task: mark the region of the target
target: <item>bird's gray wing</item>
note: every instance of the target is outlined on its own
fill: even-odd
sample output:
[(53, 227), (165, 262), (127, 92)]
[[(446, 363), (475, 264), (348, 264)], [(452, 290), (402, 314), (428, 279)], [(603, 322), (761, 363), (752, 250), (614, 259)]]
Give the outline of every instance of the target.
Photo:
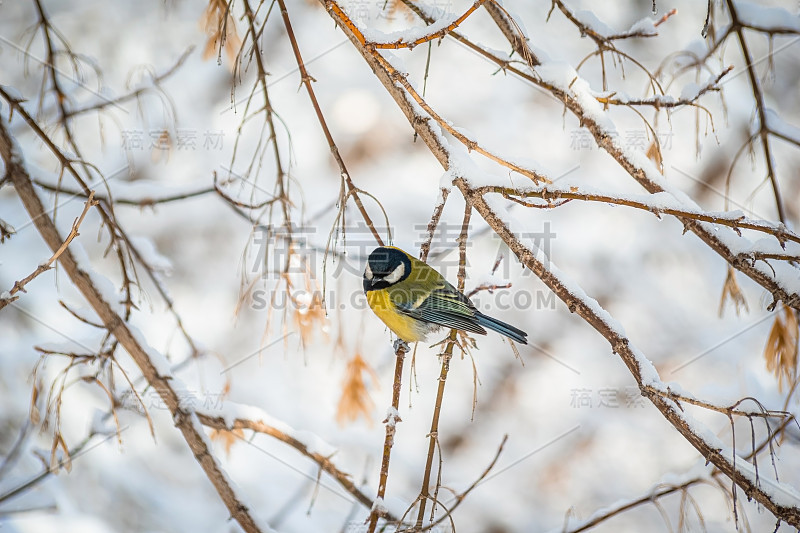
[(486, 330), (478, 323), (474, 306), (468, 298), (459, 292), (450, 283), (444, 281), (425, 298), (413, 305), (400, 306), (401, 311), (415, 319), (445, 327), (481, 334), (486, 334)]

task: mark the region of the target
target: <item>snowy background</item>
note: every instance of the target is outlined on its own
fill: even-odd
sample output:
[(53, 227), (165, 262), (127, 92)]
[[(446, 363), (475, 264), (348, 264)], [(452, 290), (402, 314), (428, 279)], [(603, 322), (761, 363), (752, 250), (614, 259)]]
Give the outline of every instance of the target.
[[(43, 3), (51, 22), (72, 46), (102, 70), (101, 79), (88, 67), (67, 88), (73, 108), (125, 94), (171, 68), (191, 46), (187, 59), (162, 84), (162, 89), (72, 122), (83, 157), (98, 168), (117, 201), (114, 213), (155, 269), (202, 355), (176, 369), (196, 407), (223, 414), (229, 401), (258, 407), (335, 454), (333, 461), (373, 498), (376, 489), (394, 366), (390, 332), (365, 306), (361, 285), (364, 258), (375, 245), (351, 202), (347, 208), (345, 237), (335, 228), (325, 281), (327, 316), (289, 303), (280, 273), (288, 249), (236, 213), (214, 190), (175, 202), (141, 205), (145, 200), (208, 190), (217, 176), (247, 175), (264, 115), (239, 130), (256, 71), (252, 65), (233, 78), (229, 57), (203, 59), (208, 36), (202, 23), (203, 1)], [(697, 453), (638, 392), (635, 381), (607, 343), (520, 265), (477, 215), (473, 215), (468, 250), (467, 291), (489, 280), (513, 287), (474, 297), (483, 310), (528, 332), (530, 345), (519, 347), (521, 361), (498, 334), (479, 338), (473, 361), (457, 356), (451, 363), (440, 427), (443, 486), (461, 492), (481, 475), (507, 433), (509, 439), (494, 469), (453, 514), (459, 531), (552, 531), (620, 501), (645, 496), (660, 483), (673, 484), (712, 472)], [(20, 299), (0, 311), (0, 455), (18, 451), (0, 472), (0, 528), (10, 531), (238, 531), (153, 389), (133, 381), (154, 424), (154, 435), (117, 370), (118, 439), (107, 393), (82, 377), (96, 373), (99, 363), (67, 369), (69, 359), (40, 351), (96, 351), (106, 332), (78, 320), (57, 302), (97, 321), (61, 269), (36, 277)], [(743, 275), (736, 276), (750, 311), (738, 313), (729, 300), (719, 309), (728, 265), (676, 219), (622, 207), (574, 201), (556, 209), (528, 209), (508, 202), (508, 210), (556, 264), (613, 315), (666, 381), (720, 406), (752, 395), (768, 408), (796, 412), (797, 401), (766, 367), (762, 352), (774, 320), (770, 295)], [(394, 244), (417, 255), (439, 194), (443, 171), (349, 41), (317, 2), (293, 2), (287, 7), (321, 107), (355, 184), (379, 200), (389, 216)], [(583, 186), (618, 193), (644, 193), (552, 96), (497, 68), (451, 38), (426, 46), (390, 52), (420, 89), (429, 59), (425, 98), (439, 114), (488, 145), (545, 170), (561, 186)], [(778, 220), (760, 146), (739, 158), (725, 205), (725, 176), (735, 155), (755, 127), (755, 100), (734, 37), (707, 62), (712, 72), (662, 77), (663, 86), (676, 98), (733, 64), (721, 87), (700, 99), (707, 112), (690, 106), (667, 113), (640, 107), (662, 142), (665, 177), (709, 211), (740, 210), (751, 218)], [(278, 144), (291, 179), (292, 215), (309, 275), (294, 267), (291, 292), (302, 305), (323, 288), (323, 253), (337, 215), (340, 177), (305, 91), (276, 6), (260, 39), (273, 107), (279, 116)], [(324, 473), (317, 486), (318, 467), (281, 441), (245, 432), (244, 439), (216, 437), (214, 451), (254, 514), (278, 531), (360, 531), (368, 512)], [(438, 349), (422, 342), (416, 349), (414, 376), (407, 363), (385, 506), (400, 516), (419, 492), (440, 365)], [(708, 48), (701, 35), (706, 2), (660, 2), (654, 16), (647, 1), (572, 2), (585, 22), (619, 32), (644, 19), (677, 10), (653, 38), (625, 40), (618, 46), (654, 72), (671, 53)], [(52, 94), (42, 94), (44, 48), (34, 3), (18, 0), (0, 5), (0, 83), (29, 100), (24, 104), (63, 147)], [(709, 482), (688, 489), (703, 518), (678, 492), (605, 521), (596, 531), (733, 531), (737, 528), (726, 491)], [(800, 47), (794, 34), (766, 36), (746, 32), (769, 106), (785, 124), (800, 124)], [(596, 46), (558, 11), (541, 1), (507, 4), (543, 57), (577, 66)], [(11, 186), (0, 188), (0, 217), (17, 231), (0, 246), (0, 293), (51, 256)], [(151, 280), (142, 273), (131, 320), (151, 345), (177, 365), (193, 353)], [(455, 283), (463, 198), (452, 192), (431, 249), (431, 263)], [(362, 373), (374, 406), (367, 415), (341, 424), (336, 415), (349, 363), (357, 353), (375, 371)], [(13, 497), (3, 498), (49, 465), (56, 419), (44, 416), (61, 386), (60, 433), (71, 450), (97, 429), (71, 465)], [(85, 248), (93, 268), (119, 286), (119, 272), (98, 215), (90, 210), (73, 245)], [(798, 220), (800, 150), (775, 137), (771, 143), (791, 229)], [(420, 25), (407, 8), (355, 0), (344, 5), (359, 24), (388, 32)], [(9, 122), (34, 179), (56, 185), (60, 166), (16, 115)], [(247, 179), (226, 189), (244, 202), (257, 202), (274, 194), (275, 172), (271, 148)], [(647, 151), (652, 137), (638, 114), (622, 106), (608, 111), (628, 149)], [(609, 88), (632, 97), (649, 95), (642, 70), (606, 57)], [(477, 43), (507, 55), (510, 47), (480, 8), (459, 29)], [(781, 481), (800, 486), (797, 426), (792, 427), (776, 450)], [(39, 190), (65, 234), (83, 207), (83, 198)], [(738, 528), (765, 531), (774, 528), (775, 518), (737, 493)], [(731, 427), (726, 415), (691, 408), (724, 442), (731, 443)], [(786, 27), (799, 27), (797, 2), (772, 2)], [(579, 71), (598, 93), (602, 89), (600, 60), (594, 56)], [(750, 451), (750, 424), (736, 423), (737, 448)], [(115, 359), (134, 381), (140, 373), (121, 347)], [(460, 15), (470, 3), (448, 0), (435, 6)], [(363, 197), (374, 221), (384, 217), (372, 199)], [(30, 422), (32, 401), (49, 424)], [(245, 28), (238, 3), (233, 17), (240, 36)], [(716, 28), (725, 26), (726, 11), (717, 4)], [(477, 372), (477, 403), (473, 412), (474, 368)], [(66, 79), (73, 73), (66, 60), (61, 67)], [(771, 469), (768, 455), (761, 455), (761, 468)]]

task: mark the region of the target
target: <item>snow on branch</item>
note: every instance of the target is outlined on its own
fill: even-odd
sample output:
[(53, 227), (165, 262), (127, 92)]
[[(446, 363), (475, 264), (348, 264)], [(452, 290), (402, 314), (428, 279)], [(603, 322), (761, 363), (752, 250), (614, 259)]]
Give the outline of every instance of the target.
[(641, 98), (633, 98), (626, 95), (617, 95), (617, 93), (611, 93), (608, 97), (600, 96), (596, 99), (601, 103), (615, 105), (640, 106), (651, 106), (657, 109), (668, 108), (673, 108), (697, 105), (697, 101), (708, 92), (715, 92), (720, 90), (719, 83), (722, 79), (733, 70), (734, 66), (729, 66), (716, 76), (712, 76), (703, 86), (698, 86), (694, 84), (685, 88), (681, 93), (680, 97), (676, 98), (670, 95), (657, 95)]
[(338, 14), (349, 21), (349, 25), (362, 45), (378, 49), (398, 49), (405, 48), (410, 50), (419, 45), (437, 39), (441, 39), (461, 25), (468, 17), (488, 0), (476, 0), (460, 17), (446, 16), (425, 28), (417, 28), (399, 32), (395, 32), (397, 36), (396, 40), (391, 41), (393, 35), (381, 34), (375, 30), (359, 28), (345, 12), (337, 5), (332, 9), (339, 9)]
[(656, 21), (648, 17), (633, 24), (631, 28), (623, 32), (616, 32), (600, 20), (593, 12), (585, 10), (574, 12), (562, 0), (552, 0), (551, 12), (556, 7), (578, 28), (582, 36), (589, 36), (599, 45), (612, 48), (611, 41), (633, 38), (639, 38), (654, 37), (658, 35), (657, 27), (673, 16), (677, 14), (677, 9), (672, 9)]
[[(800, 236), (789, 230), (782, 224), (769, 221), (749, 219), (741, 211), (707, 212), (699, 208), (687, 206), (670, 193), (664, 192), (647, 195), (610, 194), (594, 190), (587, 190), (576, 187), (560, 188), (551, 185), (538, 189), (515, 188), (503, 186), (483, 186), (475, 189), (479, 194), (490, 193), (497, 193), (508, 199), (529, 207), (553, 207), (558, 200), (576, 200), (621, 205), (651, 212), (659, 217), (662, 213), (680, 218), (712, 223), (729, 227), (741, 234), (740, 229), (754, 230), (774, 236), (781, 248), (785, 249), (787, 241), (800, 244)], [(538, 198), (544, 200), (544, 204), (539, 205), (522, 202), (521, 198)]]
[[(659, 392), (668, 390), (652, 364), (626, 335), (621, 325), (603, 308), (550, 262), (541, 250), (524, 245), (497, 209), (469, 183), (471, 177), (463, 172), (474, 166), (467, 155), (454, 151), (437, 126), (441, 124), (418, 95), (409, 91), (410, 83), (376, 50), (367, 48), (354, 33), (354, 24), (346, 18), (341, 18), (342, 12), (335, 1), (328, 0), (323, 2), (334, 19), (348, 36), (402, 110), (417, 133), (442, 165), (454, 178), (453, 182), (466, 200), (527, 268), (540, 278), (550, 290), (574, 312), (604, 337), (629, 370), (645, 396), (686, 440), (748, 495), (763, 505), (778, 518), (796, 527), (800, 526), (800, 494), (791, 486), (759, 476), (753, 465), (737, 459), (735, 451), (723, 443), (715, 434), (684, 411), (679, 401)], [(680, 191), (668, 185), (645, 155), (628, 151), (615, 142), (610, 134), (613, 124), (588, 89), (588, 83), (579, 79), (571, 69), (557, 68), (543, 69), (539, 67), (536, 72), (543, 78), (538, 84), (549, 90), (573, 112), (594, 135), (598, 143), (633, 177), (651, 193), (667, 192), (687, 206), (689, 201)], [(732, 264), (769, 289), (776, 297), (800, 306), (800, 295), (781, 286), (784, 280), (747, 265), (742, 266), (730, 248), (729, 239), (721, 240), (707, 223), (682, 218), (684, 224)], [(517, 34), (507, 36), (512, 45), (527, 47), (526, 40)], [(518, 50), (524, 58), (527, 51)]]
[[(615, 128), (613, 122), (593, 95), (587, 82), (579, 78), (574, 72), (568, 75), (564, 66), (550, 70), (550, 76), (544, 76), (542, 67), (538, 66), (533, 70), (538, 75), (526, 79), (547, 90), (563, 104), (593, 136), (599, 147), (606, 151), (628, 174), (651, 194), (668, 191), (678, 198), (686, 198), (682, 192), (668, 182), (644, 153), (626, 149), (613, 134)], [(686, 219), (684, 225), (736, 269), (745, 274), (772, 294), (773, 301), (769, 309), (773, 309), (780, 300), (800, 311), (800, 289), (791, 274), (779, 275), (771, 269), (753, 263), (741, 261), (738, 255), (736, 241), (718, 234), (711, 227), (704, 223)], [(531, 52), (528, 43), (500, 22), (496, 21), (498, 26), (517, 53), (524, 57)]]
[[(201, 423), (207, 427), (222, 431), (248, 430), (257, 433), (267, 435), (287, 444), (319, 465), (320, 469), (332, 477), (350, 494), (360, 503), (369, 509), (373, 507), (373, 500), (358, 488), (352, 480), (352, 476), (344, 472), (336, 466), (331, 457), (337, 452), (333, 447), (323, 442), (321, 438), (306, 431), (298, 431), (281, 421), (276, 420), (259, 408), (227, 402), (220, 407), (213, 410), (197, 409), (197, 416)], [(387, 512), (385, 516), (389, 520), (396, 521), (396, 517)]]
[(736, 0), (729, 3), (735, 11), (735, 18), (738, 23), (747, 28), (772, 35), (777, 34), (800, 34), (800, 17), (783, 8), (779, 7), (765, 6), (741, 0)]
[[(165, 357), (148, 346), (140, 333), (128, 323), (117, 306), (108, 301), (108, 295), (99, 287), (87, 261), (66, 248), (58, 258), (69, 278), (100, 318), (108, 332), (115, 337), (131, 356), (148, 382), (159, 394), (172, 415), (175, 425), (179, 429), (196, 459), (203, 469), (233, 517), (247, 533), (254, 533), (270, 530), (266, 526), (259, 524), (249, 507), (244, 504), (241, 495), (236, 493), (234, 487), (211, 452), (210, 444), (200, 425), (195, 412), (181, 402), (180, 394), (176, 390), (176, 380)], [(4, 120), (0, 124), (0, 155), (5, 163), (6, 170), (31, 219), (48, 246), (55, 252), (60, 249), (64, 241), (35, 191), (32, 181), (24, 165), (23, 157)]]
[(800, 526), (800, 494), (791, 486), (760, 476), (751, 464), (741, 460), (737, 461), (735, 451), (726, 445), (709, 429), (696, 420), (684, 410), (679, 401), (662, 392), (670, 389), (662, 382), (652, 363), (635, 347), (619, 324), (593, 299), (543, 256), (541, 251), (522, 244), (509, 224), (482, 196), (471, 189), (465, 179), (456, 177), (455, 184), (465, 197), (525, 266), (538, 276), (568, 308), (582, 318), (608, 341), (612, 349), (623, 361), (636, 381), (641, 391), (684, 438), (749, 496), (754, 498), (777, 517), (796, 527)]

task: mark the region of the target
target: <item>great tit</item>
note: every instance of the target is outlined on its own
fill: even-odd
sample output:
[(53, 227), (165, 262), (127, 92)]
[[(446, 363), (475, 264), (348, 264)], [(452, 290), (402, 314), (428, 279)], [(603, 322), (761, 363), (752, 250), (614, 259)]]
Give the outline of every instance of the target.
[(527, 344), (527, 333), (510, 325), (481, 313), (469, 299), (452, 285), (438, 272), (425, 263), (396, 247), (377, 247), (369, 256), (363, 278), (363, 285), (370, 308), (399, 338), (407, 342), (424, 341), (428, 334), (443, 327), (485, 335), (487, 327), (521, 344)]

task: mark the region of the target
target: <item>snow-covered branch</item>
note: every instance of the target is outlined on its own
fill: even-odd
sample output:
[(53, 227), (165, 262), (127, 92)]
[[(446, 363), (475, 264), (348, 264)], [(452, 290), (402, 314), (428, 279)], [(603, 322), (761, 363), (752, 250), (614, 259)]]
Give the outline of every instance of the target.
[(26, 292), (25, 286), (38, 276), (51, 268), (53, 264), (67, 248), (74, 238), (78, 236), (78, 231), (89, 209), (94, 206), (97, 202), (94, 198), (94, 191), (92, 191), (88, 197), (83, 210), (77, 219), (76, 218), (68, 235), (61, 245), (53, 254), (50, 258), (43, 262), (30, 274), (21, 280), (17, 281), (8, 293), (0, 296), (0, 311), (7, 305), (15, 301), (20, 297), (14, 295), (19, 292)]
[[(677, 198), (685, 198), (687, 206), (693, 204), (684, 194), (666, 181), (654, 163), (642, 152), (627, 150), (612, 133), (615, 129), (611, 120), (593, 96), (588, 83), (581, 79), (573, 72), (567, 73), (562, 70), (539, 67), (534, 70), (539, 76), (530, 80), (546, 89), (567, 108), (592, 135), (599, 146), (615, 159), (621, 168), (650, 193), (670, 192)], [(780, 275), (769, 268), (739, 261), (735, 239), (717, 233), (706, 223), (686, 219), (684, 225), (730, 264), (770, 292), (774, 298), (770, 308), (774, 308), (778, 301), (783, 301), (789, 306), (800, 310), (800, 294), (788, 276), (795, 274)], [(531, 52), (527, 42), (498, 21), (498, 26), (517, 53), (524, 57)]]
[(625, 206), (647, 211), (659, 216), (665, 214), (684, 219), (688, 219), (730, 227), (735, 230), (746, 229), (768, 234), (774, 236), (781, 248), (785, 250), (786, 242), (800, 243), (800, 236), (789, 230), (782, 224), (769, 221), (749, 219), (741, 211), (723, 212), (706, 212), (699, 208), (688, 207), (666, 191), (649, 195), (635, 195), (609, 194), (598, 190), (592, 191), (581, 189), (577, 187), (561, 188), (550, 185), (538, 189), (520, 187), (516, 188), (500, 186), (482, 186), (475, 189), (479, 194), (496, 193), (515, 202), (521, 202), (520, 198), (538, 198), (544, 200), (544, 205), (521, 204), (533, 207), (548, 207), (560, 200), (575, 200)]
[[(152, 387), (157, 391), (172, 415), (175, 424), (182, 434), (192, 452), (234, 518), (249, 533), (254, 533), (268, 530), (259, 524), (241, 496), (237, 493), (211, 451), (210, 444), (194, 411), (181, 404), (181, 398), (174, 388), (176, 381), (164, 356), (148, 346), (137, 330), (129, 324), (98, 286), (88, 264), (68, 248), (59, 255), (60, 263), (72, 282), (101, 319), (106, 328), (128, 352)], [(31, 219), (48, 246), (55, 252), (60, 249), (64, 241), (35, 191), (32, 181), (25, 168), (23, 157), (3, 120), (0, 124), (0, 155), (5, 164), (7, 172)]]
[[(527, 268), (543, 281), (548, 288), (574, 312), (603, 336), (630, 371), (641, 391), (682, 436), (708, 461), (712, 463), (750, 496), (766, 507), (777, 517), (796, 527), (800, 525), (800, 494), (793, 487), (758, 476), (752, 466), (736, 458), (734, 451), (723, 443), (707, 428), (689, 416), (676, 401), (650, 391), (653, 387), (666, 389), (652, 363), (635, 347), (622, 328), (600, 305), (553, 265), (540, 250), (524, 245), (506, 220), (471, 184), (472, 162), (463, 161), (464, 154), (455, 152), (439, 130), (440, 119), (428, 113), (429, 106), (422, 106), (419, 95), (408, 90), (409, 83), (376, 51), (364, 47), (354, 31), (353, 24), (336, 16), (340, 10), (335, 1), (327, 0), (325, 4), (330, 14), (348, 36), (403, 112), (419, 136), (453, 178), (453, 182), (467, 201)], [(676, 199), (685, 197), (666, 183), (644, 154), (630, 153), (615, 143), (610, 134), (612, 124), (588, 90), (588, 85), (573, 73), (541, 64), (536, 70), (541, 79), (540, 85), (546, 87), (572, 111), (594, 135), (599, 145), (611, 154), (625, 170), (651, 193), (670, 192)], [(721, 239), (705, 223), (687, 219), (683, 223), (732, 264), (737, 262), (728, 242)], [(743, 271), (772, 290), (774, 294), (796, 306), (800, 305), (800, 296), (781, 287), (782, 280), (776, 276), (739, 265)], [(518, 35), (508, 35), (511, 44), (525, 42)]]
[[(197, 416), (201, 423), (207, 427), (222, 431), (247, 430), (257, 433), (267, 435), (287, 444), (319, 465), (319, 468), (331, 476), (350, 494), (360, 503), (369, 509), (373, 507), (373, 500), (362, 491), (352, 480), (352, 476), (339, 469), (333, 461), (331, 456), (336, 452), (318, 437), (311, 437), (307, 431), (301, 434), (283, 422), (275, 420), (259, 409), (255, 407), (225, 403), (221, 409), (209, 410), (198, 409)], [(387, 512), (385, 516), (386, 520), (397, 521), (396, 517)]]
[(759, 476), (749, 463), (737, 459), (734, 450), (726, 445), (707, 428), (689, 415), (681, 406), (679, 402), (659, 393), (654, 393), (653, 389), (668, 390), (667, 385), (662, 382), (654, 366), (625, 334), (623, 328), (592, 298), (554, 266), (541, 251), (524, 246), (506, 220), (489, 205), (483, 197), (472, 190), (463, 177), (458, 177), (453, 181), (462, 193), (523, 264), (539, 277), (570, 310), (581, 317), (607, 340), (613, 350), (623, 361), (636, 381), (641, 391), (682, 436), (708, 461), (712, 463), (747, 494), (763, 505), (778, 518), (796, 527), (800, 526), (800, 494), (794, 487)]

